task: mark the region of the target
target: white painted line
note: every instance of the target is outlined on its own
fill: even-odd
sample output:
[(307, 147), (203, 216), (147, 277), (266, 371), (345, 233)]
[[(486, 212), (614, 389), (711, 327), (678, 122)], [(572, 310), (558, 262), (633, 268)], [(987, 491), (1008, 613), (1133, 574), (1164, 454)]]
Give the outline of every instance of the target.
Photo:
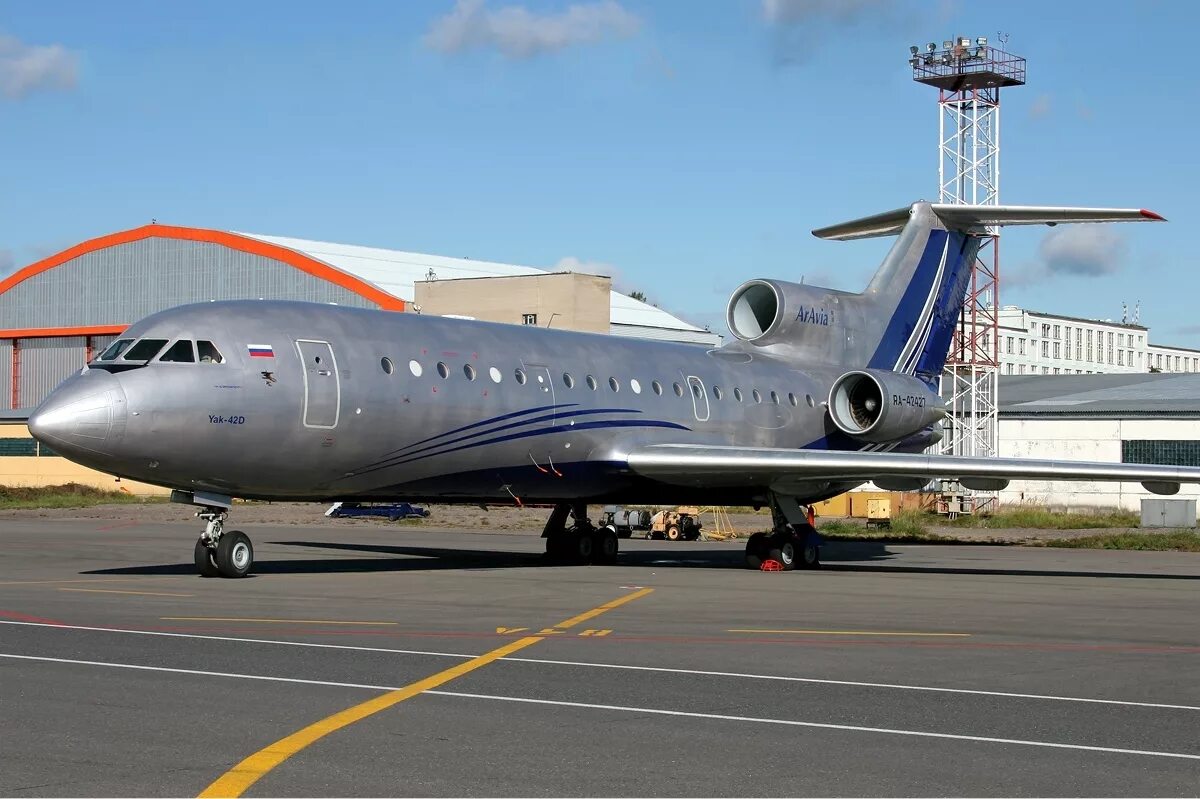
[(397, 690), (394, 686), (371, 685), (268, 676), (151, 666), (95, 661), (0, 653), (0, 658), (6, 659), (102, 667), (134, 670), (183, 674), (194, 676), (218, 677), (322, 686), (383, 691)]
[[(928, 692), (1081, 703), (1189, 711), (1200, 711), (1200, 706), (1023, 693), (856, 681), (705, 670), (513, 657), (505, 657), (501, 661), (547, 665), (624, 670), (696, 676), (708, 676), (786, 682)], [(0, 624), (69, 630), (273, 645), (306, 648), (452, 658), (468, 660), (478, 656), (470, 654), (324, 643), (170, 632), (4, 620), (0, 620)]]
[(1050, 695), (913, 685), (784, 676), (734, 672), (613, 664), (590, 663), (569, 661), (526, 658), (504, 658), (504, 660), (539, 664), (656, 672), (694, 676), (709, 676), (789, 682), (945, 693), (1054, 701), (1088, 703), (1176, 710), (1200, 711), (1200, 706)]
[[(978, 736), (779, 719), (679, 711), (672, 710), (502, 696), (433, 690), (422, 692), (431, 695), (509, 702), (714, 720), (908, 736), (1074, 750), (1112, 754), (1124, 754), (1194, 760), (1200, 760), (1200, 755), (1192, 754), (1093, 746), (1053, 742)], [(157, 672), (285, 683), (379, 691), (384, 692), (398, 690), (396, 686), (373, 685), (186, 669), (0, 653), (0, 658), (5, 659)]]
[(1073, 750), (1113, 754), (1123, 754), (1194, 760), (1200, 760), (1200, 754), (1193, 754), (1119, 748), (983, 736), (978, 736), (814, 722), (680, 711), (640, 707), (634, 707), (489, 695), (436, 690), (423, 692), (430, 695), (600, 710), (740, 722), (907, 736)]

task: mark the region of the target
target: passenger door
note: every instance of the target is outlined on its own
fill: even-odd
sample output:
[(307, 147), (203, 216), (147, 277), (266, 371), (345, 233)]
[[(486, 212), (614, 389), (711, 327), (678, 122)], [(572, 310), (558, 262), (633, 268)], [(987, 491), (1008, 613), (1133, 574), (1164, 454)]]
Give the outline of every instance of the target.
[(305, 427), (327, 429), (336, 427), (340, 413), (340, 386), (336, 360), (331, 346), (328, 342), (312, 340), (296, 340), (304, 372), (304, 392), (303, 423)]

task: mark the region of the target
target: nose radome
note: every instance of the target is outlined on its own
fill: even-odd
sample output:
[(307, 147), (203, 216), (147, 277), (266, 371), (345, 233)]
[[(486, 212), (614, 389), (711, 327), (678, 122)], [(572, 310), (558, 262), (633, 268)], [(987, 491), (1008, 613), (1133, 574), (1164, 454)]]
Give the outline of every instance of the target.
[(110, 373), (99, 370), (89, 370), (72, 378), (51, 393), (33, 412), (28, 421), (29, 430), (33, 437), (60, 453), (69, 457), (73, 454), (88, 456), (111, 454), (114, 446), (123, 436), (126, 423), (126, 399), (118, 379)]

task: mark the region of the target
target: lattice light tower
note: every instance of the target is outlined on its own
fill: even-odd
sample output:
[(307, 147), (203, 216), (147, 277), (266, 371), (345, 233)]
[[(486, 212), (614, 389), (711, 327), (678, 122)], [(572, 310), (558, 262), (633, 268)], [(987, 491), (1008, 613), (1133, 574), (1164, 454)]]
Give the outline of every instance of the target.
[[(940, 49), (933, 41), (924, 48), (909, 47), (914, 81), (939, 89), (939, 203), (998, 205), (1000, 178), (1000, 88), (1025, 84), (1026, 60), (989, 46), (986, 37), (962, 38), (944, 41)], [(948, 454), (988, 457), (997, 455), (999, 347), (998, 327), (1000, 262), (998, 228), (989, 229), (972, 270), (968, 291), (941, 381), (941, 393), (949, 409), (940, 450)], [(994, 493), (976, 495), (976, 509), (994, 502)]]

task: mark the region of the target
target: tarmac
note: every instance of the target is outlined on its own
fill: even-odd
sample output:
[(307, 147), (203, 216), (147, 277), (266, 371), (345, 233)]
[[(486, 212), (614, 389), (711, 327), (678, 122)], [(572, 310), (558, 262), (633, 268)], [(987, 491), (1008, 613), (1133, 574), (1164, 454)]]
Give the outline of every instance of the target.
[(615, 567), (546, 565), (540, 538), (527, 532), (467, 532), (399, 526), (245, 525), (256, 547), (256, 572), (243, 580), (201, 579), (191, 563), (196, 524), (143, 522), (132, 507), (128, 519), (0, 519), (0, 796), (252, 796), (805, 796), (1195, 796), (1200, 772), (1200, 554), (831, 542), (818, 572), (765, 573), (742, 570), (740, 543), (625, 540)]

